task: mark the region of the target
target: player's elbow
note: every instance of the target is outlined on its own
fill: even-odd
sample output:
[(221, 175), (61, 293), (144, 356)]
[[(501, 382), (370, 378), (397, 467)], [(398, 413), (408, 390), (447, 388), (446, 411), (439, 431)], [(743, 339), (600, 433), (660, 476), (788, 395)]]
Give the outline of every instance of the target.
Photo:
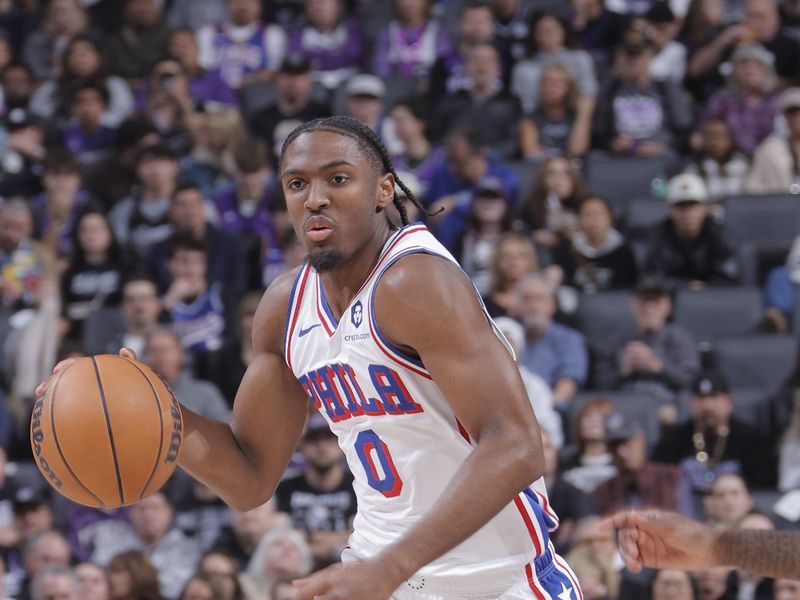
[(523, 488), (539, 478), (544, 474), (544, 460), (540, 434), (537, 427), (528, 427), (523, 424), (514, 423), (508, 427), (501, 437), (503, 458), (501, 462), (513, 478), (520, 481)]

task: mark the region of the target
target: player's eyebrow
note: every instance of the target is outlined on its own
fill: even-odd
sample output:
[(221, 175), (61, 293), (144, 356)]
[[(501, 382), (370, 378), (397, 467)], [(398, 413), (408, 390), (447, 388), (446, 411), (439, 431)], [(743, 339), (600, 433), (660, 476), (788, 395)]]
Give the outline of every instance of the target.
[[(355, 166), (350, 162), (343, 159), (339, 159), (323, 164), (319, 169), (323, 171), (331, 169), (337, 167), (345, 165), (350, 166)], [(302, 174), (305, 170), (298, 168), (292, 168), (283, 170), (282, 177), (293, 175)]]

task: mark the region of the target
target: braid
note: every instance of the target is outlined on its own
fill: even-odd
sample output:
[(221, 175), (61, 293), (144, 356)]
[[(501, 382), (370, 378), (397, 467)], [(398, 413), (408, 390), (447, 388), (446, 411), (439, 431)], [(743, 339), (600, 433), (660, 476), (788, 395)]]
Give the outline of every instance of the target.
[[(395, 170), (388, 152), (380, 137), (369, 127), (361, 122), (349, 116), (338, 115), (331, 117), (313, 120), (299, 126), (290, 133), (283, 144), (281, 154), (281, 163), (287, 150), (293, 141), (303, 133), (320, 130), (335, 132), (349, 137), (357, 142), (370, 161), (383, 174), (392, 174), (397, 184), (413, 204), (426, 215), (431, 216), (422, 203), (398, 176)], [(395, 191), (393, 199), (393, 203), (400, 214), (402, 226), (409, 225), (407, 212), (403, 203)], [(396, 227), (387, 216), (390, 226)]]

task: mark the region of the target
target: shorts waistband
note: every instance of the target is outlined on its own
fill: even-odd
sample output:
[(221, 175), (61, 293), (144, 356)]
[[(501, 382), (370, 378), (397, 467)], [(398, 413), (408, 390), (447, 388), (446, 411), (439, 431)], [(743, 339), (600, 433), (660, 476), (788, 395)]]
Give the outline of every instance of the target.
[[(409, 579), (400, 586), (399, 590), (410, 590), (422, 593), (462, 596), (466, 598), (477, 596), (485, 596), (502, 592), (515, 585), (526, 581), (525, 564), (511, 569), (505, 569), (472, 575), (452, 576), (416, 576)], [(555, 568), (551, 549), (547, 549), (545, 553), (532, 561), (535, 577), (542, 578), (551, 572)]]

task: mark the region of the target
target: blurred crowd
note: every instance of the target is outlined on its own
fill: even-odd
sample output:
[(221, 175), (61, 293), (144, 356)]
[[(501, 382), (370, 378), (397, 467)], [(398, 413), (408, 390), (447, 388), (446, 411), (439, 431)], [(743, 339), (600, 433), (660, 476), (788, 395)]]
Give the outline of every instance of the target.
[(285, 138), (302, 121), (347, 113), (379, 133), (406, 188), (427, 208), (405, 205), (457, 257), (515, 350), (519, 369), (543, 431), (547, 487), (562, 524), (552, 537), (580, 577), (586, 599), (800, 600), (800, 582), (768, 580), (733, 570), (629, 573), (616, 555), (613, 539), (593, 528), (599, 517), (626, 506), (673, 509), (721, 528), (795, 528), (800, 522), (800, 362), (798, 358), (800, 256), (800, 0), (0, 0), (0, 566), (0, 600), (286, 600), (293, 580), (340, 560), (357, 507), (350, 474), (323, 417), (313, 413), (274, 499), (256, 510), (239, 514), (179, 470), (162, 491), (122, 510), (92, 510), (51, 493), (33, 464), (27, 435), (34, 390), (58, 359), (132, 348), (170, 384), (180, 402), (206, 417), (228, 420), (239, 381), (250, 360), (253, 319), (261, 294), (278, 275), (303, 263), (305, 253), (288, 220), (277, 163)]

